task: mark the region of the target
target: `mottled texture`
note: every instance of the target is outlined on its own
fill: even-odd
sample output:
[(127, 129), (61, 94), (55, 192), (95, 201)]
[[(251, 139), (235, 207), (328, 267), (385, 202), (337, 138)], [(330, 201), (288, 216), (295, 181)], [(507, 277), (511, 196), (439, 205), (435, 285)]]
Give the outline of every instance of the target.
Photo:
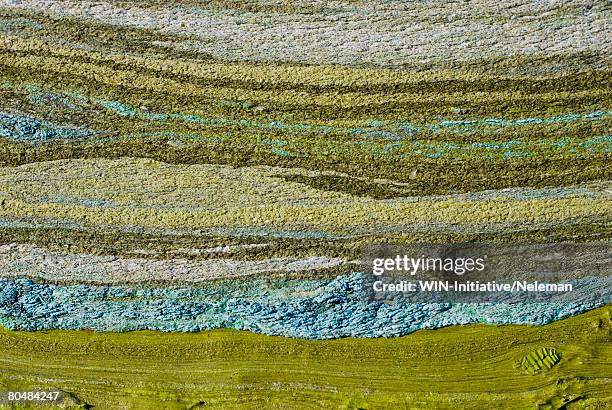
[(197, 7), (198, 2), (147, 2), (132, 4), (121, 2), (3, 0), (0, 4), (21, 9), (42, 11), (78, 18), (85, 18), (106, 24), (142, 28), (182, 37), (174, 41), (159, 41), (155, 44), (184, 51), (199, 51), (218, 59), (256, 61), (283, 61), (316, 64), (344, 64), (367, 63), (379, 65), (394, 65), (492, 58), (510, 55), (527, 55), (545, 52), (550, 54), (595, 51), (610, 55), (612, 48), (610, 37), (610, 5), (604, 1), (512, 1), (501, 3), (490, 0), (480, 0), (472, 3), (459, 1), (443, 2), (430, 0), (419, 2), (392, 1), (350, 2), (292, 2), (285, 5), (263, 1), (253, 2), (253, 10), (238, 12), (230, 7)]
[[(1, 323), (17, 329), (65, 328), (110, 330), (149, 329), (190, 331), (226, 327), (308, 338), (403, 335), (417, 329), (477, 322), (542, 324), (606, 303), (596, 290), (603, 278), (590, 278), (578, 304), (500, 306), (367, 305), (354, 286), (363, 247), (370, 244), (429, 242), (600, 242), (611, 240), (611, 176), (610, 5), (602, 1), (560, 2), (438, 2), (375, 1), (371, 2), (167, 1), (0, 1), (0, 275), (4, 284)], [(249, 294), (235, 296), (236, 288)]]
[(199, 331), (218, 328), (231, 328), (276, 335), (310, 339), (326, 339), (344, 337), (377, 337), (400, 336), (421, 329), (434, 329), (451, 325), (475, 323), (506, 324), (513, 323), (542, 325), (599, 306), (601, 302), (601, 290), (612, 286), (610, 278), (587, 278), (577, 281), (576, 292), (582, 295), (580, 302), (566, 303), (561, 296), (559, 302), (511, 304), (419, 304), (366, 302), (361, 294), (360, 273), (338, 278), (332, 280), (307, 281), (301, 280), (256, 280), (246, 283), (223, 282), (194, 289), (144, 289), (120, 287), (65, 286), (39, 285), (27, 280), (8, 281), (0, 278), (3, 290), (0, 294), (0, 315), (9, 328), (17, 330), (30, 330), (87, 328), (103, 331), (123, 331), (149, 329), (165, 331)]

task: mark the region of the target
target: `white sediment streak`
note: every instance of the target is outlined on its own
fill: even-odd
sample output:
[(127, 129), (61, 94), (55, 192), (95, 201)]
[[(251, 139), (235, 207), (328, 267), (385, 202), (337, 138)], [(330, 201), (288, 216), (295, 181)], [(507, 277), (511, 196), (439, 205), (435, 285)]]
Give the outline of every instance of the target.
[(361, 3), (302, 3), (300, 7), (313, 10), (307, 13), (293, 13), (267, 5), (262, 12), (237, 12), (231, 9), (201, 8), (158, 4), (155, 8), (146, 8), (136, 2), (130, 7), (109, 2), (43, 0), (0, 0), (0, 6), (20, 8), (97, 21), (107, 24), (156, 30), (161, 33), (189, 36), (190, 40), (178, 39), (168, 44), (179, 49), (196, 49), (222, 59), (256, 61), (288, 61), (325, 64), (369, 63), (387, 65), (482, 58), (543, 53), (574, 53), (587, 50), (607, 53), (611, 51), (609, 8), (606, 2), (588, 1), (518, 1), (502, 2), (490, 0), (463, 2), (422, 1), (414, 2), (380, 0)]
[(286, 257), (257, 260), (235, 260), (231, 259), (193, 260), (180, 259), (162, 260), (139, 258), (124, 258), (83, 254), (69, 254), (52, 251), (29, 244), (5, 244), (0, 246), (0, 278), (28, 278), (62, 282), (96, 283), (111, 284), (157, 281), (164, 282), (193, 283), (216, 279), (248, 276), (284, 272), (305, 272), (337, 266), (347, 263), (344, 259), (321, 256), (312, 256), (304, 258), (292, 258)]

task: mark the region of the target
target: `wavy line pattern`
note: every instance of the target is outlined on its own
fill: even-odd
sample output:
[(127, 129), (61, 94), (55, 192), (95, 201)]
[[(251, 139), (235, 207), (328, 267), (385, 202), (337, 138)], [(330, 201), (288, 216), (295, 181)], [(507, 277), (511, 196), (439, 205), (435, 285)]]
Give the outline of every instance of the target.
[(420, 305), (368, 303), (358, 297), (361, 250), (368, 244), (430, 242), (605, 242), (611, 240), (611, 91), (609, 6), (603, 2), (560, 3), (519, 1), (506, 4), (484, 0), (468, 3), (380, 1), (354, 2), (178, 1), (0, 1), (0, 323), (12, 329), (66, 329), (194, 331), (222, 327), (311, 339), (398, 336), (417, 330), (477, 322), (542, 324), (598, 307), (602, 299), (594, 289), (610, 287), (603, 278), (587, 277), (582, 302), (514, 306)]

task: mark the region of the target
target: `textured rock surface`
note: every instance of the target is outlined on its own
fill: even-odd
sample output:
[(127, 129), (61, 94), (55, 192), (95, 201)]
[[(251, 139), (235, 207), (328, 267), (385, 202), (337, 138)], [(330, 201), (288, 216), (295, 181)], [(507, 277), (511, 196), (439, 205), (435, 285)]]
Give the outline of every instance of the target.
[(601, 242), (610, 241), (612, 137), (610, 5), (605, 1), (547, 2), (333, 1), (107, 1), (0, 0), (0, 323), (18, 329), (195, 330), (226, 327), (308, 338), (396, 336), (420, 329), (467, 323), (545, 323), (607, 303), (600, 290), (608, 285), (600, 278), (586, 278), (576, 303), (501, 305), (381, 305), (365, 303), (356, 292), (357, 265), (365, 245), (464, 242), (516, 243)]
[(332, 280), (304, 281), (300, 280), (229, 282), (211, 284), (202, 288), (162, 289), (145, 289), (120, 287), (64, 286), (37, 284), (28, 280), (0, 280), (0, 317), (5, 325), (12, 329), (37, 330), (58, 328), (63, 329), (93, 329), (107, 331), (120, 331), (150, 329), (166, 331), (196, 331), (218, 328), (233, 328), (268, 334), (313, 339), (326, 339), (351, 336), (356, 337), (400, 336), (419, 329), (433, 329), (457, 324), (480, 323), (503, 324), (514, 323), (542, 325), (598, 306), (603, 302), (597, 290), (611, 287), (610, 279), (603, 278), (586, 279), (586, 286), (576, 288), (585, 295), (581, 303), (468, 304), (389, 304), (367, 302), (361, 293), (360, 274), (356, 273), (346, 277), (341, 276)]
[(430, 0), (421, 2), (389, 1), (351, 2), (294, 2), (283, 4), (261, 1), (253, 2), (255, 12), (238, 13), (230, 8), (198, 8), (196, 3), (174, 3), (156, 2), (156, 7), (134, 4), (124, 7), (113, 2), (69, 1), (23, 1), (3, 0), (0, 5), (33, 10), (42, 10), (56, 14), (95, 20), (107, 24), (159, 30), (163, 33), (185, 36), (183, 41), (157, 43), (184, 51), (195, 50), (207, 53), (218, 59), (257, 61), (286, 61), (316, 64), (343, 64), (366, 63), (381, 65), (398, 65), (406, 63), (452, 61), (520, 54), (551, 53), (573, 53), (585, 51), (599, 51), (609, 54), (612, 48), (610, 40), (609, 3), (595, 1), (573, 2), (551, 1), (514, 1), (502, 3), (486, 0), (467, 3), (458, 1), (442, 2)]

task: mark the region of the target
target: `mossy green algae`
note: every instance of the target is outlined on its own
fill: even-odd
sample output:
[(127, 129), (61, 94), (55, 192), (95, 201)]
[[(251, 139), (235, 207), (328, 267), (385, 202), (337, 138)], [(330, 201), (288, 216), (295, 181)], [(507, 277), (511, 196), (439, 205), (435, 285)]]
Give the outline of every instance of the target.
[[(191, 334), (165, 334), (153, 332), (113, 333), (97, 333), (84, 331), (16, 332), (0, 331), (0, 388), (4, 390), (59, 389), (72, 393), (88, 404), (101, 408), (155, 409), (185, 409), (201, 401), (211, 408), (401, 408), (450, 408), (557, 409), (567, 405), (572, 408), (604, 408), (611, 398), (609, 388), (609, 368), (611, 364), (610, 307), (606, 307), (541, 327), (513, 325), (505, 326), (472, 325), (417, 332), (405, 337), (386, 339), (345, 339), (326, 341), (308, 341), (256, 335), (244, 332), (223, 330)], [(563, 351), (562, 360), (548, 371), (531, 374), (514, 366), (515, 361), (544, 345)]]

